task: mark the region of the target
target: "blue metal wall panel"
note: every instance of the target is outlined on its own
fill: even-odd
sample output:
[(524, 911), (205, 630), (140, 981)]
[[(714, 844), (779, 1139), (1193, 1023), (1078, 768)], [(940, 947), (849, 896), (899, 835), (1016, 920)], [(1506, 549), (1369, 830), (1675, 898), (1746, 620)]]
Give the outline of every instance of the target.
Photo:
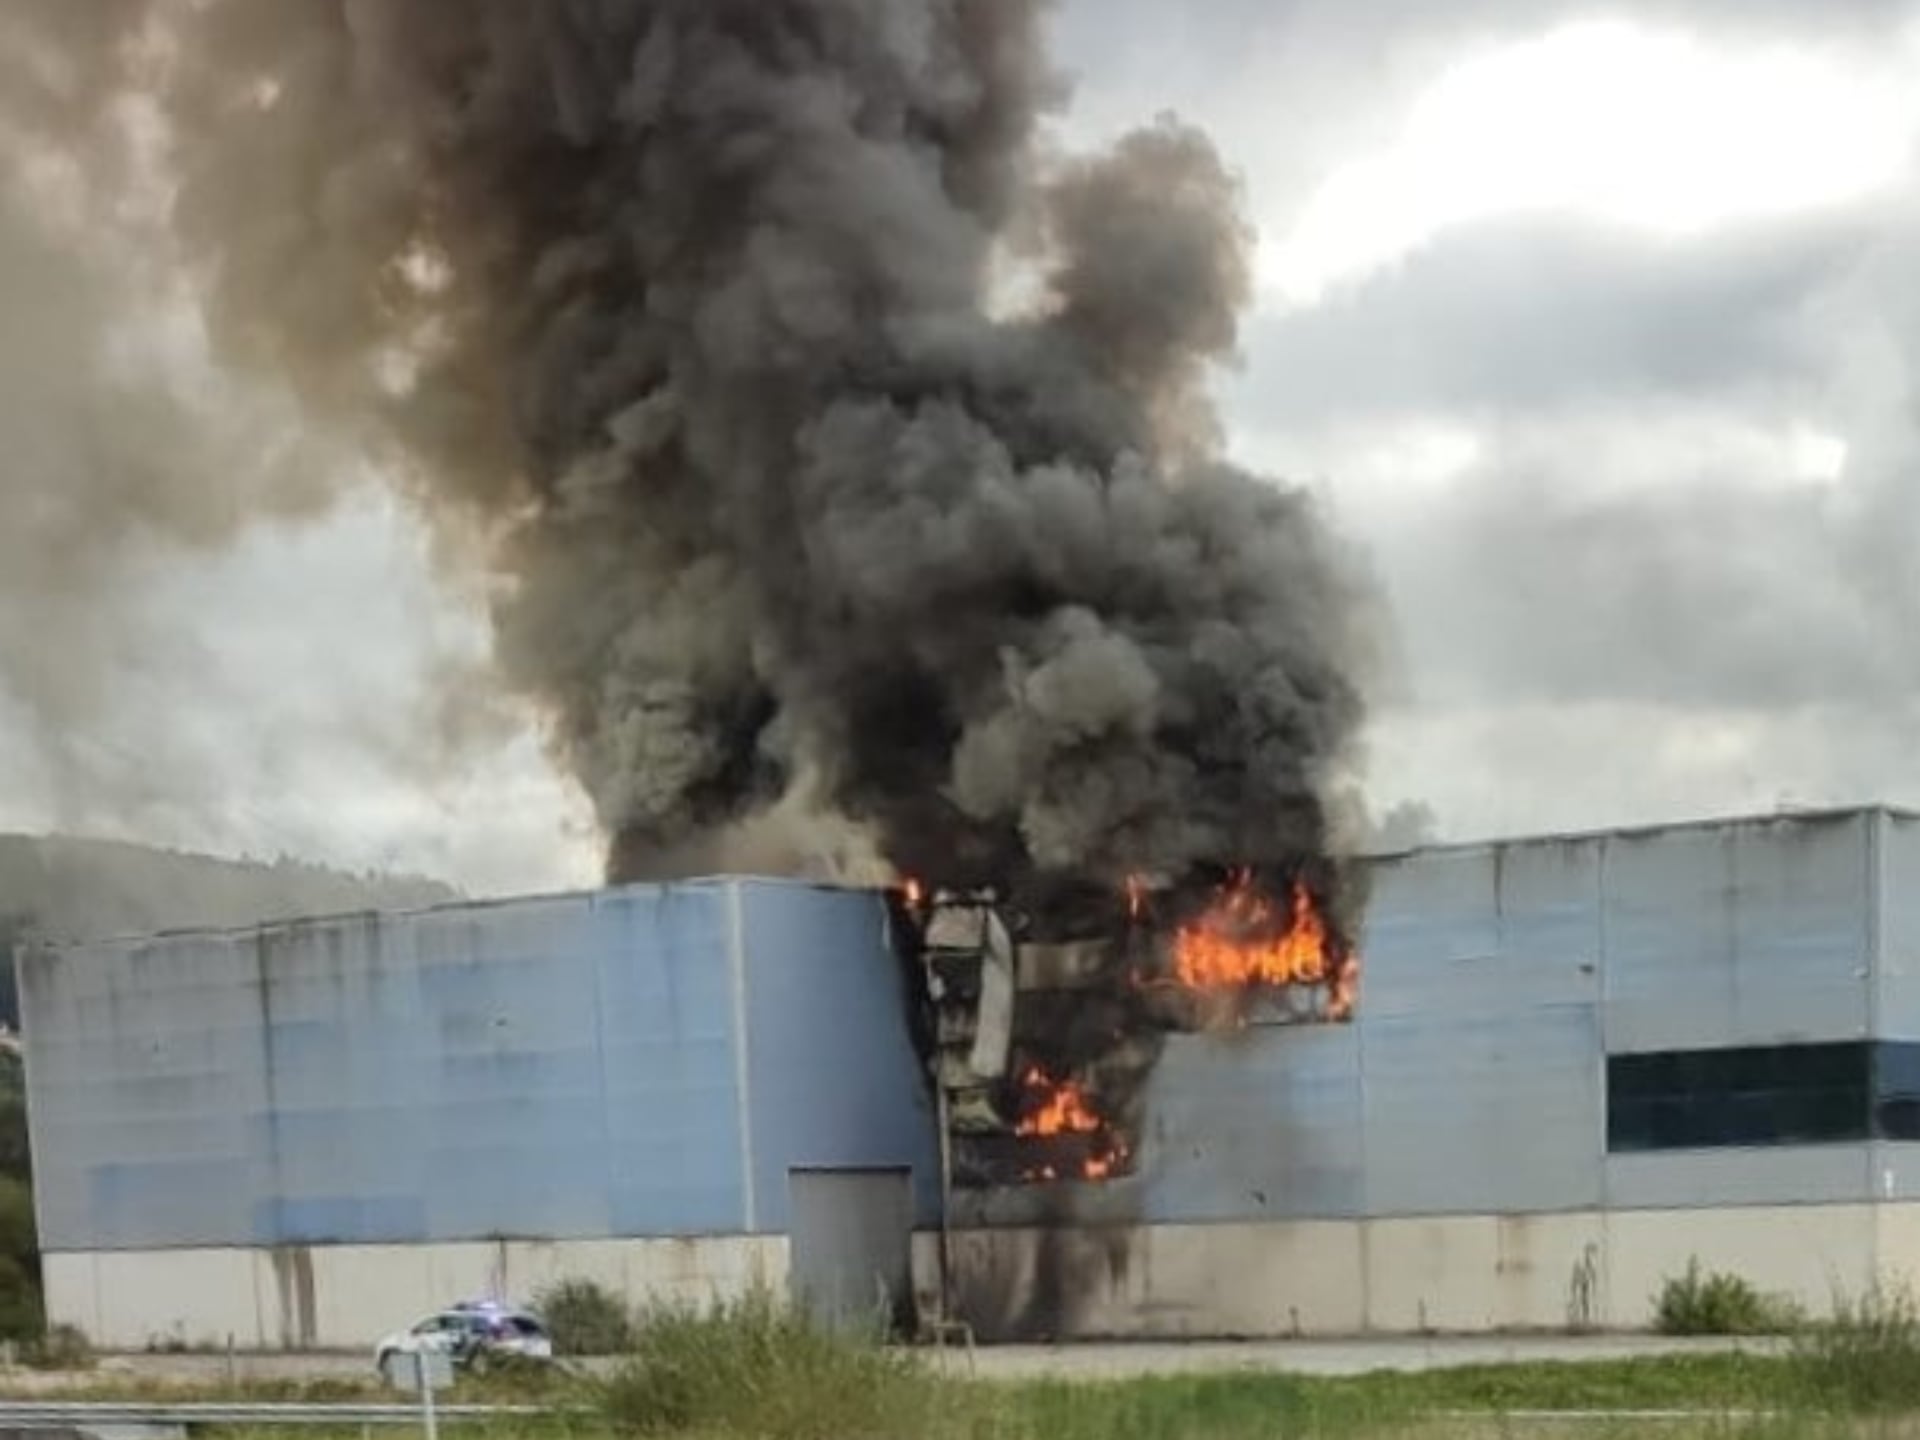
[(250, 1235), (253, 1169), (258, 1155), (255, 1119), (269, 1106), (261, 1044), (262, 1011), (255, 951), (249, 938), (215, 937), (187, 946), (172, 941), (111, 943), (79, 955), (29, 951), (20, 967), (40, 1231), (44, 1248), (87, 1246), (103, 1235), (164, 1234), (177, 1244), (219, 1244)]
[(1920, 821), (1904, 815), (1879, 816), (1875, 839), (1877, 862), (1875, 874), (1877, 938), (1875, 960), (1876, 1034), (1889, 1039), (1920, 1040)]
[(876, 895), (790, 884), (740, 884), (748, 1088), (748, 1131), (752, 1151), (755, 1229), (783, 1234), (789, 1221), (789, 1170), (793, 1167), (910, 1166), (921, 1224), (937, 1223), (939, 1211), (938, 1148), (929, 1087), (907, 1031), (904, 980), (887, 940), (885, 906)]
[[(922, 1220), (933, 1219), (936, 1156), (925, 1086), (908, 1042), (879, 900), (869, 895), (748, 881), (652, 888), (29, 955), (22, 974), (42, 1228), (50, 1248), (733, 1232), (784, 1228), (791, 1166), (908, 1164), (916, 1171)], [(1394, 1215), (1865, 1197), (1874, 1176), (1860, 1149), (1604, 1157), (1604, 1052), (1852, 1038), (1867, 1032), (1875, 999), (1881, 1034), (1920, 1039), (1920, 825), (1902, 818), (1854, 815), (1422, 851), (1374, 867), (1357, 1024), (1172, 1039), (1150, 1087), (1140, 1175), (1080, 1197), (1085, 1216), (1170, 1221), (1361, 1214)], [(1904, 1149), (1886, 1150), (1896, 1192), (1909, 1185)]]
[(1610, 837), (1606, 843), (1605, 893), (1607, 1045), (1616, 1052), (1859, 1038), (1868, 1032), (1869, 930), (1867, 816), (1787, 818)]
[(1156, 1222), (1172, 1223), (1261, 1218), (1338, 1217), (1361, 1213), (1363, 1187), (1361, 1085), (1358, 1034), (1354, 1026), (1298, 1027), (1255, 1027), (1228, 1037), (1181, 1036), (1170, 1039), (1150, 1083), (1138, 1189), (1140, 1217)]
[(1909, 1201), (1920, 1199), (1920, 1142), (1883, 1142), (1874, 1142), (1870, 1148), (1868, 1184), (1872, 1198), (1885, 1201)]
[(625, 1235), (738, 1231), (745, 1222), (745, 1175), (741, 1152), (732, 975), (733, 916), (726, 883), (631, 890), (600, 897), (597, 903), (618, 940), (600, 957), (595, 974), (599, 997), (597, 1039), (606, 1074), (607, 1170), (612, 1192), (614, 1233)]
[(1607, 1163), (1606, 1204), (1619, 1208), (1683, 1209), (1709, 1206), (1860, 1202), (1870, 1199), (1870, 1147), (1864, 1143), (1819, 1146), (1687, 1151), (1609, 1156)]
[(727, 886), (711, 884), (311, 922), (234, 935), (195, 935), (31, 957), (22, 974), (32, 1023), (29, 1058), (47, 1246), (58, 1249), (738, 1232), (746, 1211), (733, 1034), (732, 935)]
[(1363, 942), (1364, 968), (1359, 1027), (1366, 1214), (1391, 1215), (1577, 1208), (1599, 1202), (1604, 1111), (1598, 1017), (1600, 851), (1593, 841), (1551, 841), (1455, 849), (1415, 855), (1376, 866)]
[(1481, 1017), (1394, 1017), (1361, 1021), (1367, 1214), (1378, 1216), (1560, 1210), (1595, 1206), (1601, 1197), (1604, 1124), (1596, 1011), (1590, 1004), (1490, 1011)]
[(1873, 819), (1864, 815), (1749, 822), (1732, 828), (1735, 962), (1734, 1027), (1743, 1044), (1789, 1043), (1862, 1038), (1870, 1031), (1871, 912), (1868, 837)]
[(1739, 1036), (1735, 1015), (1734, 849), (1723, 829), (1671, 830), (1609, 839), (1604, 864), (1604, 972), (1606, 1046), (1610, 1052), (1637, 1052), (1736, 1044)]
[(1399, 1016), (1474, 1015), (1596, 1003), (1601, 942), (1599, 908), (1599, 847), (1596, 843), (1553, 841), (1432, 852), (1381, 863), (1372, 871), (1369, 907), (1361, 943), (1362, 961), (1361, 1022)]

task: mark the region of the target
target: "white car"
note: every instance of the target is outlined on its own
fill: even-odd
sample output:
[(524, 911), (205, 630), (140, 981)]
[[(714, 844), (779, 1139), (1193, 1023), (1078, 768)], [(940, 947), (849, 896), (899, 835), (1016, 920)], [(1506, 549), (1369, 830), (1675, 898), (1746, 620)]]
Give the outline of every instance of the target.
[(462, 1303), (426, 1317), (409, 1328), (383, 1337), (376, 1348), (376, 1363), (382, 1374), (393, 1378), (394, 1357), (424, 1352), (446, 1354), (456, 1368), (466, 1368), (478, 1359), (505, 1356), (544, 1361), (553, 1359), (553, 1342), (545, 1324), (529, 1311), (492, 1302)]

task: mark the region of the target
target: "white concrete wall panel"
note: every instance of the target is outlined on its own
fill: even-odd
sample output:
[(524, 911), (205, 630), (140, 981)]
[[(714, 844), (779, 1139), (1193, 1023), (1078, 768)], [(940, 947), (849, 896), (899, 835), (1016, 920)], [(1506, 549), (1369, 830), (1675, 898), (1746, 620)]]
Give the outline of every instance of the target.
[[(223, 1249), (106, 1252), (91, 1256), (100, 1303), (97, 1325), (90, 1333), (95, 1343), (117, 1348), (137, 1349), (160, 1343), (223, 1347), (230, 1335), (240, 1347), (278, 1347), (282, 1342), (255, 1282), (258, 1256), (249, 1250)], [(49, 1293), (49, 1318), (57, 1323), (68, 1318)]]
[(395, 1246), (294, 1247), (280, 1250), (196, 1249), (55, 1254), (47, 1258), (47, 1304), (52, 1320), (79, 1325), (101, 1346), (135, 1350), (159, 1343), (251, 1349), (341, 1349), (370, 1347), (381, 1337), (457, 1300), (493, 1295), (526, 1303), (555, 1279), (594, 1278), (637, 1307), (657, 1303), (702, 1305), (764, 1287), (778, 1292), (786, 1284), (786, 1241), (775, 1237), (734, 1236), (690, 1239)]
[[(985, 1339), (1041, 1336), (1124, 1339), (1356, 1333), (1364, 1324), (1365, 1289), (1358, 1222), (1294, 1221), (1255, 1224), (1084, 1227), (1076, 1230), (1009, 1228), (958, 1232), (952, 1238), (955, 1307)], [(925, 1246), (919, 1258), (921, 1293), (938, 1290)]]
[(85, 1334), (96, 1339), (105, 1335), (106, 1327), (98, 1284), (97, 1254), (91, 1252), (53, 1252), (41, 1256), (42, 1288), (45, 1309), (50, 1321), (76, 1326)]
[(1920, 1203), (1877, 1204), (1872, 1207), (1875, 1227), (1876, 1275), (1882, 1283), (1909, 1294), (1920, 1295)]
[(1600, 1215), (1592, 1212), (1566, 1215), (1462, 1216), (1372, 1221), (1361, 1229), (1365, 1256), (1368, 1329), (1392, 1333), (1563, 1328), (1581, 1319), (1595, 1324), (1605, 1312), (1602, 1253), (1605, 1237)]
[[(1697, 1259), (1705, 1269), (1729, 1271), (1819, 1313), (1837, 1297), (1859, 1297), (1877, 1281), (1920, 1278), (1920, 1203), (1400, 1219), (1095, 1228), (1056, 1234), (1030, 1228), (971, 1231), (953, 1237), (961, 1301), (998, 1300), (1001, 1315), (1018, 1323), (1045, 1309), (1059, 1337), (1144, 1339), (1553, 1329), (1579, 1316), (1613, 1328), (1644, 1328), (1661, 1285)], [(320, 1247), (295, 1253), (195, 1250), (49, 1256), (47, 1290), (51, 1317), (83, 1326), (107, 1347), (137, 1348), (161, 1341), (274, 1348), (292, 1343), (334, 1349), (368, 1347), (380, 1334), (504, 1276), (499, 1292), (521, 1299), (555, 1278), (584, 1274), (623, 1288), (630, 1302), (698, 1303), (787, 1283), (786, 1244), (772, 1236), (448, 1247)], [(938, 1240), (923, 1232), (915, 1241), (916, 1287), (929, 1314), (938, 1294)]]
[(1856, 1205), (1804, 1205), (1669, 1211), (1618, 1211), (1607, 1214), (1606, 1275), (1610, 1323), (1617, 1328), (1641, 1328), (1651, 1323), (1657, 1294), (1666, 1279), (1683, 1273), (1696, 1257), (1704, 1270), (1738, 1274), (1764, 1292), (1782, 1295), (1817, 1313), (1826, 1311), (1837, 1293), (1859, 1296), (1873, 1281), (1878, 1267), (1876, 1206)]

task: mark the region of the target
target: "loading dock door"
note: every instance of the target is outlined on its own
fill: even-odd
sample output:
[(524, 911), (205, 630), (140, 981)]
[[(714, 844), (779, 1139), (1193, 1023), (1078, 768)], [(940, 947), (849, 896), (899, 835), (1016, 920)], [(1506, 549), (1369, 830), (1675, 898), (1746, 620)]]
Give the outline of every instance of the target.
[(912, 1328), (911, 1240), (913, 1201), (910, 1169), (793, 1169), (789, 1175), (791, 1210), (790, 1246), (791, 1288), (795, 1299), (823, 1323), (838, 1329), (882, 1324), (902, 1333)]

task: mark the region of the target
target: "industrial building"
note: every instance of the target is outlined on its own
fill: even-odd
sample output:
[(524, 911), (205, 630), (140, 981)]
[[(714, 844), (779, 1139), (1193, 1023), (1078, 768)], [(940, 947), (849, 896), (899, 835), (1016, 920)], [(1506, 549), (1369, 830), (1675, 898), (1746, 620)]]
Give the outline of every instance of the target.
[(1644, 1325), (1658, 1284), (1696, 1258), (1811, 1305), (1920, 1268), (1920, 817), (1864, 809), (1426, 849), (1370, 861), (1357, 1008), (1345, 1024), (1255, 1018), (1226, 1030), (1167, 1035), (1145, 1083), (1137, 1152), (1108, 1179), (953, 1187), (939, 1094), (917, 1047), (911, 975), (899, 960), (893, 905), (874, 894), (744, 878), (26, 951), (19, 960), (38, 1204), (51, 1316), (122, 1347), (164, 1339), (267, 1347), (357, 1345), (448, 1300), (487, 1291), (524, 1297), (558, 1276), (589, 1275), (638, 1299), (726, 1294), (757, 1282), (814, 1292), (864, 1291), (998, 1335), (1205, 1336)]

